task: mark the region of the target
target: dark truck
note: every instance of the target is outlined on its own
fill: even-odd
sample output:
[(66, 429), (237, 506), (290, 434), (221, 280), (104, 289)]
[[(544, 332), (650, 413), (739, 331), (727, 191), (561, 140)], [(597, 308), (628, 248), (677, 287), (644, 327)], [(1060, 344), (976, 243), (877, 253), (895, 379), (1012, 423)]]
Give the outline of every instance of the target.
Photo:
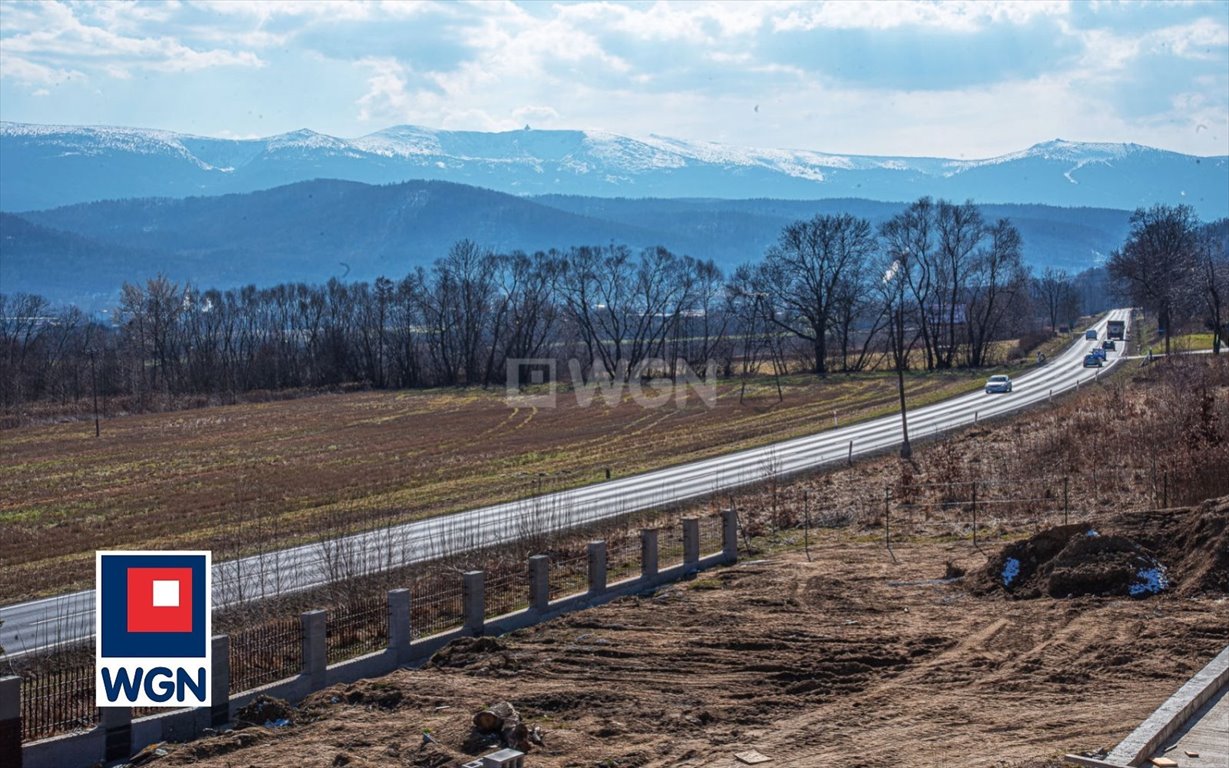
[(1107, 324), (1107, 338), (1121, 340), (1125, 339), (1125, 321), (1117, 320), (1110, 320)]

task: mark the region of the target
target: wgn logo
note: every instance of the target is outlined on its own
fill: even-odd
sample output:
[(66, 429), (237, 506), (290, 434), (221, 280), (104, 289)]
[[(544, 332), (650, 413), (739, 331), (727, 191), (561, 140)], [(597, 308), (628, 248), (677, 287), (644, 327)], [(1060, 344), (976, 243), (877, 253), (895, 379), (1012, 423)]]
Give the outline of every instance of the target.
[(210, 706), (211, 634), (211, 557), (209, 552), (166, 551), (162, 552), (96, 552), (96, 705), (104, 706)]

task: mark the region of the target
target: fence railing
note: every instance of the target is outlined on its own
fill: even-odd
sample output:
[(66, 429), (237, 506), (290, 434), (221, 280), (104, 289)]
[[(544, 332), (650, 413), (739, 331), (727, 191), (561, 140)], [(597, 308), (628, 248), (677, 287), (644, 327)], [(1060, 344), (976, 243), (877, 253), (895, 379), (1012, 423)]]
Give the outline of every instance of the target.
[(528, 577), (526, 572), (517, 570), (486, 579), (484, 583), (485, 605), (484, 616), (489, 617), (498, 616), (526, 609), (529, 605)]
[(230, 693), (235, 693), (260, 687), (297, 674), (302, 667), (303, 629), (301, 621), (297, 617), (264, 621), (229, 634)]
[(588, 554), (581, 554), (559, 558), (551, 557), (549, 583), (550, 587), (549, 594), (552, 601), (566, 596), (584, 592), (588, 585)]
[(411, 624), (414, 639), (442, 633), (463, 626), (464, 622), (463, 595), (462, 583), (459, 575), (454, 573), (433, 575), (418, 579), (411, 586)]
[(386, 647), (388, 642), (388, 603), (384, 598), (376, 597), (356, 598), (328, 611), (326, 620), (327, 632), (327, 661), (333, 663), (360, 656)]
[[(0, 732), (20, 733), (12, 756), (0, 738), (0, 765), (23, 764), (27, 767), (119, 760), (150, 742), (137, 743), (134, 738), (157, 740), (158, 726), (163, 740), (199, 733), (202, 722), (218, 726), (228, 721), (240, 700), (254, 696), (257, 688), (290, 698), (301, 697), (334, 681), (387, 673), (400, 664), (423, 659), (453, 637), (526, 627), (544, 618), (659, 585), (707, 566), (731, 562), (737, 556), (737, 525), (733, 510), (728, 510), (718, 524), (687, 518), (681, 526), (641, 531), (640, 537), (623, 537), (608, 549), (606, 541), (591, 542), (583, 554), (556, 559), (530, 558), (530, 568), (503, 569), (495, 573), (446, 571), (420, 577), (406, 589), (393, 590), (382, 596), (353, 598), (326, 610), (305, 612), (297, 619), (267, 619), (214, 639), (213, 702), (208, 710), (96, 708), (94, 698), (94, 656), (92, 644), (11, 662), (6, 668), (19, 676), (0, 678)], [(659, 537), (682, 564), (674, 567), (641, 560), (657, 553)], [(78, 730), (83, 738), (105, 730), (105, 739), (46, 739)], [(700, 552), (715, 547), (714, 530), (725, 535), (719, 553), (701, 559)], [(156, 713), (134, 730), (131, 718)]]
[(91, 729), (98, 723), (99, 716), (94, 693), (95, 671), (95, 654), (93, 641), (60, 650), (52, 654), (32, 658), (24, 657), (11, 671), (20, 676), (21, 716), (21, 736), (23, 741), (31, 741), (56, 734)]

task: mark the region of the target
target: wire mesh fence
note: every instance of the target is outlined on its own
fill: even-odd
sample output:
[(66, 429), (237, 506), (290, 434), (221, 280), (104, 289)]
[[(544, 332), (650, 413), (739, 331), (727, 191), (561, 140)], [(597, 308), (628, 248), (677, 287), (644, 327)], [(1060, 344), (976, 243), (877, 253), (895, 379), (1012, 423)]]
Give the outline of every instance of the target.
[(487, 578), (484, 582), (485, 616), (493, 617), (525, 609), (529, 606), (529, 578), (527, 569), (523, 570), (513, 570)]
[(711, 514), (699, 518), (699, 554), (704, 556), (720, 552), (723, 548), (723, 517), (719, 514)]
[(642, 555), (640, 538), (635, 536), (623, 536), (607, 543), (607, 583), (610, 584), (630, 578), (634, 578), (640, 575)]
[(881, 504), (884, 539), (890, 546), (914, 537), (949, 537), (955, 540), (964, 540), (979, 548), (981, 543), (1021, 533), (1069, 523), (1094, 522), (1105, 513), (1115, 513), (1122, 510), (1121, 504), (1107, 505), (1095, 486), (1077, 485), (1075, 477), (1059, 475), (1015, 480), (982, 479), (952, 482), (906, 482), (885, 488)]
[(684, 563), (683, 531), (681, 525), (670, 525), (659, 530), (658, 541), (659, 553), (658, 551), (659, 568), (663, 569)]
[(385, 649), (388, 643), (388, 606), (386, 596), (377, 596), (354, 598), (327, 610), (326, 622), (326, 657), (329, 664)]
[(287, 618), (266, 621), (229, 633), (230, 692), (235, 693), (249, 690), (297, 675), (302, 670), (303, 650), (303, 634), (302, 621), (298, 618)]
[(411, 584), (411, 622), (414, 639), (441, 633), (463, 626), (464, 622), (463, 595), (463, 584), (460, 574), (445, 572), (420, 576)]
[(548, 574), (549, 592), (549, 599), (554, 600), (566, 596), (584, 592), (588, 590), (588, 557), (587, 552), (580, 555), (575, 555), (557, 559), (552, 555)]
[(95, 662), (93, 641), (34, 657), (27, 656), (8, 665), (11, 673), (21, 676), (21, 693), (22, 741), (31, 741), (65, 733), (91, 729), (98, 723), (98, 710), (95, 703)]

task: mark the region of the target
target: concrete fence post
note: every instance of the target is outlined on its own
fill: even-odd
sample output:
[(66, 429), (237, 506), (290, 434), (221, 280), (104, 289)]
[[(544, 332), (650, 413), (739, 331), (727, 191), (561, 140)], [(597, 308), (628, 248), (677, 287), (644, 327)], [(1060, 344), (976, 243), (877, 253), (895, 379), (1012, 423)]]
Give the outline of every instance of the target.
[(211, 638), (211, 662), (212, 668), (211, 691), (211, 703), (209, 715), (209, 722), (211, 728), (223, 725), (230, 721), (230, 709), (229, 702), (230, 680), (229, 635), (216, 635)]
[(132, 709), (128, 707), (99, 707), (100, 724), (104, 737), (104, 749), (103, 762), (109, 762), (130, 757), (132, 753)]
[(484, 634), (485, 614), (484, 571), (471, 571), (463, 573), (463, 604), (464, 626), (466, 632), (474, 636), (480, 636)]
[(548, 610), (549, 602), (549, 557), (545, 555), (536, 555), (529, 558), (529, 576), (530, 580), (529, 587), (530, 607), (531, 611), (542, 614)]
[(301, 613), (301, 622), (303, 631), (302, 672), (308, 682), (308, 691), (313, 692), (321, 689), (326, 685), (327, 665), (327, 643), (326, 610), (313, 610)]
[(641, 529), (641, 576), (645, 579), (651, 579), (656, 577), (658, 573), (659, 554), (658, 543), (658, 529)]
[(698, 565), (700, 554), (699, 527), (699, 518), (690, 517), (682, 519), (683, 535), (684, 565), (687, 571), (693, 570)]
[(598, 594), (606, 590), (607, 582), (607, 547), (605, 541), (592, 541), (587, 545), (588, 559), (588, 594)]
[(18, 767), (22, 766), (21, 700), (21, 678), (14, 676), (0, 677), (0, 765)]
[(409, 589), (401, 588), (387, 591), (388, 611), (388, 650), (391, 656), (399, 662), (404, 659), (408, 659), (412, 640), (411, 613), (411, 595)]
[(722, 552), (724, 562), (733, 563), (737, 561), (738, 553), (738, 519), (736, 510), (732, 508), (722, 509), (721, 515), (723, 520), (722, 535), (723, 547)]

